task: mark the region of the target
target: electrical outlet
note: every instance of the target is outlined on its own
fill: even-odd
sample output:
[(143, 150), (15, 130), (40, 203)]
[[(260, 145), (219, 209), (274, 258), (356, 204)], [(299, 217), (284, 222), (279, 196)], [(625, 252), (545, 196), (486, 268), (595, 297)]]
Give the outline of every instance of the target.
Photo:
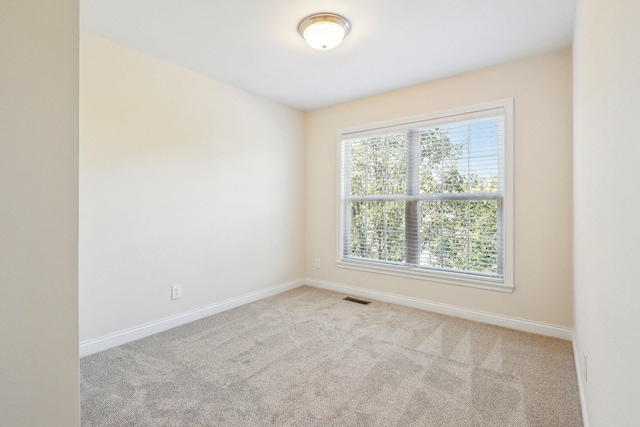
[(584, 376), (585, 382), (589, 381), (588, 380), (588, 358), (586, 352), (587, 351), (583, 351), (583, 358)]
[(180, 284), (176, 284), (171, 286), (171, 299), (173, 300), (180, 299), (181, 297), (181, 286)]
[(317, 258), (315, 260), (315, 267), (316, 269), (320, 269), (320, 260), (321, 259)]

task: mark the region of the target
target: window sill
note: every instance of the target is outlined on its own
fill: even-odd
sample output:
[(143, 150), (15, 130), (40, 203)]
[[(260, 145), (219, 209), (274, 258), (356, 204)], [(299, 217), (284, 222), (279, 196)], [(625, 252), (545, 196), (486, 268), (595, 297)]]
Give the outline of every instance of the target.
[(400, 266), (383, 266), (364, 261), (346, 260), (336, 261), (336, 265), (341, 268), (402, 277), (468, 287), (508, 293), (512, 293), (515, 288), (511, 285), (506, 284), (499, 280), (485, 279), (477, 279), (461, 274), (449, 273), (439, 274), (434, 272)]

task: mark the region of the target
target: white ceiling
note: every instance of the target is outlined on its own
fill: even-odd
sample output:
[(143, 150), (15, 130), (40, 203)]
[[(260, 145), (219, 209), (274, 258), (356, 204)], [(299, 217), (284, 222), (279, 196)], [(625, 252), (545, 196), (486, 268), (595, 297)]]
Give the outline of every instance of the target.
[[(108, 0), (81, 0), (81, 29), (301, 110), (306, 111), (565, 48), (571, 46), (576, 0)], [(302, 18), (317, 12), (340, 13), (352, 22), (352, 32), (339, 47), (331, 51), (316, 51), (307, 46), (297, 33), (297, 25)]]

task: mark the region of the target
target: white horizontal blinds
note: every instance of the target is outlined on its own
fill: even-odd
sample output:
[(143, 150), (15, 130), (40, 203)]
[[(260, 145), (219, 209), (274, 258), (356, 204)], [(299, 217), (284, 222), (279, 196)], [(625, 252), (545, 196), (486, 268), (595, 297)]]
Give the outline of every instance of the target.
[(343, 256), (396, 263), (406, 263), (405, 203), (403, 199), (407, 192), (407, 172), (408, 140), (406, 131), (400, 131), (360, 138), (356, 138), (343, 141), (344, 176), (345, 190), (345, 223), (348, 229), (344, 241)]
[(456, 271), (494, 277), (503, 277), (503, 254), (502, 198), (504, 186), (503, 154), (504, 138), (504, 116), (495, 116), (424, 128), (420, 128), (420, 193), (430, 195), (430, 199), (420, 201), (420, 267)]
[(420, 250), (420, 243), (419, 224), (420, 220), (419, 207), (420, 201), (416, 198), (419, 194), (419, 188), (420, 182), (419, 178), (420, 158), (420, 132), (414, 128), (407, 131), (409, 140), (407, 163), (407, 194), (409, 198), (405, 203), (406, 241), (406, 260), (407, 264), (414, 266), (419, 264)]
[(502, 200), (504, 189), (504, 114), (501, 108), (427, 121), (415, 122), (360, 132), (343, 136), (343, 258), (406, 266), (411, 268), (451, 272), (502, 279), (503, 273), (503, 241)]

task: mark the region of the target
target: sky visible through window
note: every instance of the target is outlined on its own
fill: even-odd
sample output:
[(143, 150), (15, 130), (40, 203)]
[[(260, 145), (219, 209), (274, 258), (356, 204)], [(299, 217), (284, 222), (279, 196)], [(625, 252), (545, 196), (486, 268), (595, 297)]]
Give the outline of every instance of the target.
[(447, 133), (452, 144), (461, 147), (461, 155), (458, 161), (458, 167), (461, 172), (465, 171), (470, 174), (474, 174), (483, 179), (490, 179), (498, 173), (499, 149), (498, 144), (501, 131), (501, 124), (500, 117), (491, 117), (452, 125), (447, 127)]

